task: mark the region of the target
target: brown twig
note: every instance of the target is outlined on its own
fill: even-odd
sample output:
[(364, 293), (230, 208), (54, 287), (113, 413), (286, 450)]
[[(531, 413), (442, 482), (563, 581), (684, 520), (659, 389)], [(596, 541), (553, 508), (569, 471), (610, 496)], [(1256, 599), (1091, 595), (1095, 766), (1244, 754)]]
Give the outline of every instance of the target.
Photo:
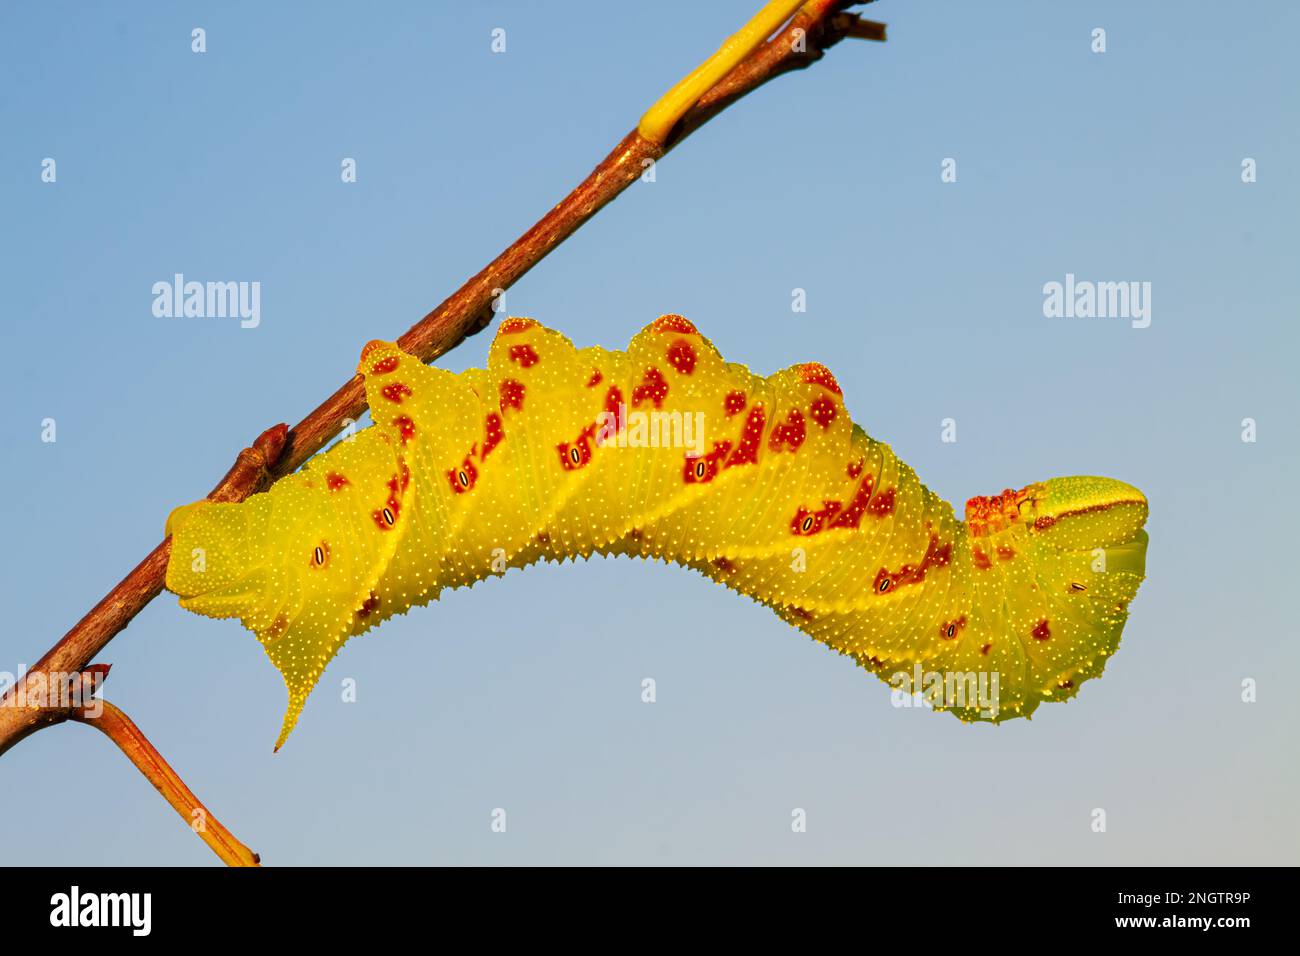
[[(399, 346), (428, 363), (489, 324), (494, 300), (681, 141), (728, 106), (771, 79), (819, 60), (826, 49), (848, 36), (883, 38), (883, 30), (842, 10), (869, 0), (810, 0), (777, 35), (759, 47), (698, 100), (661, 144), (649, 141), (634, 129), (573, 191), (493, 261), (398, 339)], [(15, 706), (28, 687), (59, 675), (79, 673), (163, 588), (171, 541), (166, 538), (95, 606), (0, 699), (0, 755), (36, 730), (75, 716), (66, 706)], [(367, 406), (360, 376), (349, 380), (291, 430), (282, 424), (272, 427), (241, 453), (228, 473), (207, 497), (215, 501), (239, 501), (303, 464), (350, 420), (355, 421)], [(140, 747), (149, 747), (143, 735), (118, 712)], [(178, 790), (197, 806), (189, 790), (167, 769)]]
[(95, 700), (93, 706), (70, 711), (69, 719), (94, 727), (112, 740), (178, 813), (185, 822), (213, 851), (228, 866), (259, 866), (260, 858), (226, 829), (203, 805), (126, 714), (106, 700)]

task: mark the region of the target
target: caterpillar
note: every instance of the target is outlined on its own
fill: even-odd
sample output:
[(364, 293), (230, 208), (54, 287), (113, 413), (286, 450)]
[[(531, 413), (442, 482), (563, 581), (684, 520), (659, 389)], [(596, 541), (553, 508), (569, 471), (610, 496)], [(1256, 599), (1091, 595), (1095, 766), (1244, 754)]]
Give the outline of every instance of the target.
[(583, 348), (527, 317), (504, 320), (490, 348), (487, 368), (454, 373), (428, 366), (388, 342), (368, 342), (358, 363), (374, 423), (314, 457), (302, 469), (238, 504), (199, 502), (173, 510), (166, 527), (174, 542), (165, 582), (184, 608), (210, 617), (236, 617), (254, 633), (287, 684), (288, 704), (276, 750), (293, 731), (311, 689), (345, 642), (399, 613), (514, 566), (595, 554), (656, 558), (684, 565), (769, 607), (782, 619), (896, 686), (899, 674), (996, 674), (999, 700), (992, 714), (982, 701), (929, 695), (933, 705), (969, 721), (1028, 716), (1044, 701), (1071, 699), (1114, 651), (1145, 569), (1147, 501), (1138, 489), (1106, 477), (1061, 477), (967, 501), (963, 522), (893, 452), (850, 421), (839, 384), (826, 366), (805, 362), (763, 378), (729, 362), (683, 316), (663, 315), (636, 335), (625, 352)]

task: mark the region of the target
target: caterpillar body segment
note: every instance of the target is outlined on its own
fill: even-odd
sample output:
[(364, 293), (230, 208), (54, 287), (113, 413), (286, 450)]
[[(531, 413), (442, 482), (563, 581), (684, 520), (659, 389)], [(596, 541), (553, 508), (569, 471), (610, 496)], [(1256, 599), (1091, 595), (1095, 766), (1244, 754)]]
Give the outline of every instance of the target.
[[(682, 564), (771, 607), (781, 618), (885, 679), (969, 720), (998, 720), (1031, 713), (1042, 701), (1072, 697), (1116, 649), (1129, 605), (1144, 575), (1146, 499), (1135, 488), (1108, 478), (1059, 478), (967, 502), (964, 522), (885, 446), (850, 421), (838, 383), (824, 366), (805, 362), (765, 378), (724, 360), (689, 321), (669, 314), (642, 329), (624, 352), (574, 347), (565, 337), (528, 319), (506, 319), (490, 348), (487, 367), (455, 374), (425, 366), (390, 343), (370, 342), (359, 363), (375, 424), (313, 459), (302, 471), (238, 505), (197, 504), (178, 509), (168, 521), (174, 547), (166, 584), (191, 611), (238, 618), (257, 635), (288, 685), (289, 705), (279, 743), (287, 737), (320, 673), (345, 640), (453, 588), (535, 562), (601, 554), (655, 557)], [(997, 700), (930, 692), (915, 683), (923, 675), (996, 675)]]

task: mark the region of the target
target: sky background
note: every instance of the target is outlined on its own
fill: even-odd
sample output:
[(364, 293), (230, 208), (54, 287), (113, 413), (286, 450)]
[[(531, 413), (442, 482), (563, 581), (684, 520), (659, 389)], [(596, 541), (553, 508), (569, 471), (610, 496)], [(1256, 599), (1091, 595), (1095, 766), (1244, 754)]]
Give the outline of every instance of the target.
[[(891, 705), (887, 687), (751, 603), (685, 570), (614, 560), (514, 572), (416, 611), (347, 646), (330, 667), (284, 750), (271, 754), (284, 706), (284, 686), (254, 638), (236, 624), (187, 614), (165, 593), (107, 647), (108, 697), (131, 715), (216, 815), (270, 864), (1294, 864), (1300, 861), (1296, 583), (1298, 441), (1296, 238), (1300, 8), (1288, 3), (881, 3), (867, 13), (890, 24), (888, 44), (844, 43), (808, 71), (779, 79), (711, 122), (508, 292), (507, 311), (534, 316), (583, 345), (619, 347), (660, 312), (685, 313), (732, 359), (764, 373), (814, 359), (833, 368), (853, 416), (950, 502), (1061, 474), (1106, 474), (1139, 486), (1150, 500), (1148, 571), (1116, 657), (1076, 700), (994, 728)], [(351, 374), (364, 341), (397, 336), (516, 237), (583, 177), (658, 96), (755, 10), (757, 0), (700, 3), (5, 4), (0, 12), (0, 265), (6, 293), (3, 443), (0, 671), (30, 665), (158, 541), (169, 509), (202, 496), (264, 426), (298, 420)], [(71, 723), (33, 736), (0, 759), (0, 855), (6, 862), (216, 865), (216, 860), (104, 737)], [(261, 281), (261, 324), (154, 317), (151, 286), (179, 272), (198, 280)], [(1152, 283), (1152, 322), (1044, 318), (1042, 286), (1071, 272), (1083, 279)], [(455, 370), (484, 364), (489, 335), (478, 336), (439, 363)], [(340, 182), (342, 158), (357, 159), (358, 183)], [(208, 53), (190, 52), (194, 26), (206, 28)], [(1106, 28), (1107, 53), (1090, 52), (1092, 28)], [(1257, 160), (1258, 182), (1241, 182), (1242, 158)], [(957, 160), (957, 183), (939, 181), (944, 158)], [(492, 809), (507, 810), (507, 833), (490, 831)], [(41, 182), (43, 158), (57, 160), (57, 183)], [(657, 681), (657, 703), (641, 703), (644, 677)], [(791, 832), (792, 809), (807, 811), (807, 833)], [(57, 420), (57, 442), (41, 442), (42, 419)], [(1258, 681), (1258, 702), (1240, 701), (1245, 678)], [(940, 442), (946, 417), (957, 420), (958, 442)], [(1091, 831), (1093, 808), (1106, 809), (1107, 833)], [(340, 701), (343, 679), (356, 680), (357, 702)], [(1257, 420), (1258, 441), (1241, 441), (1245, 417)], [(806, 289), (807, 312), (791, 311), (794, 288)], [(506, 53), (490, 52), (496, 27), (506, 30)]]

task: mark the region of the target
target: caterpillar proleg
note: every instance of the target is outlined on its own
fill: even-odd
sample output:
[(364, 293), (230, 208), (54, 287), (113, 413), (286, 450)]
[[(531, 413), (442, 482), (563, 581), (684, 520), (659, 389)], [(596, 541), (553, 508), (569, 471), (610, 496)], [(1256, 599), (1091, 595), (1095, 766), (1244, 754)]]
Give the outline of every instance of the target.
[(389, 342), (370, 342), (359, 361), (374, 424), (313, 458), (303, 469), (240, 504), (199, 503), (178, 508), (167, 521), (174, 544), (165, 582), (186, 608), (206, 616), (237, 617), (256, 635), (287, 684), (289, 703), (277, 747), (288, 737), (324, 668), (348, 639), (453, 587), (472, 585), (500, 568), (596, 553), (655, 557), (687, 566), (772, 608), (781, 618), (891, 683), (898, 674), (997, 674), (998, 706), (935, 695), (930, 702), (969, 721), (1028, 716), (1044, 701), (1071, 698), (1117, 648), (1130, 603), (1144, 577), (1147, 501), (1135, 487), (1107, 478), (1066, 476), (967, 501), (964, 522), (884, 445), (850, 422), (837, 381), (822, 364), (802, 363), (765, 378), (724, 360), (708, 340), (681, 316), (663, 315), (635, 336), (625, 352), (575, 347), (562, 335), (526, 318), (506, 319), (491, 346), (487, 367), (456, 374), (424, 365)]

